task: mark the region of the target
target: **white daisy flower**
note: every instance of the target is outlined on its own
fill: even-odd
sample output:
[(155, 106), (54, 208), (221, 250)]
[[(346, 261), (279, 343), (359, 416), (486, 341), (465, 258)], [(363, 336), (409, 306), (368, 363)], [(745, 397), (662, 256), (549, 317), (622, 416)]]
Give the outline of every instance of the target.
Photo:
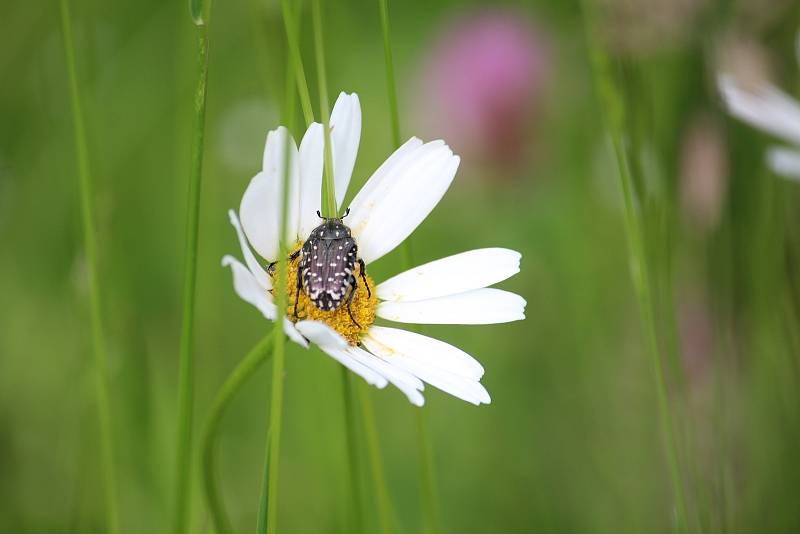
[[(780, 146), (774, 146), (769, 149), (767, 155), (767, 163), (775, 173), (794, 180), (800, 180), (800, 103), (789, 95), (765, 81), (745, 85), (729, 74), (719, 74), (718, 85), (724, 101), (731, 114), (743, 121), (765, 132), (773, 135), (791, 144), (791, 148)], [(798, 54), (800, 57), (800, 39), (798, 39)]]
[[(324, 140), (322, 124), (314, 123), (308, 128), (298, 150), (287, 129), (281, 126), (267, 135), (262, 170), (250, 182), (240, 203), (239, 218), (232, 209), (229, 214), (240, 243), (245, 264), (228, 255), (221, 263), (232, 268), (235, 292), (272, 321), (277, 317), (270, 269), (261, 264), (250, 247), (267, 262), (288, 261), (287, 308), (284, 329), (289, 337), (306, 348), (310, 342), (373, 385), (382, 388), (391, 382), (417, 406), (423, 405), (424, 382), (476, 405), (490, 402), (490, 396), (480, 382), (485, 369), (467, 353), (443, 341), (409, 331), (375, 324), (376, 317), (399, 323), (445, 324), (492, 324), (524, 319), (525, 300), (516, 294), (488, 287), (519, 272), (520, 253), (508, 249), (490, 248), (468, 251), (421, 265), (376, 285), (362, 266), (374, 262), (398, 246), (432, 211), (452, 182), (460, 160), (442, 140), (426, 143), (412, 137), (379, 167), (351, 203), (345, 219), (320, 219)], [(331, 138), (337, 207), (341, 206), (351, 177), (360, 140), (361, 112), (357, 95), (341, 93), (331, 114)], [(291, 252), (289, 258), (279, 258), (279, 230), (284, 169), (288, 166), (289, 185), (286, 241)], [(342, 232), (334, 241), (318, 241), (319, 231)]]

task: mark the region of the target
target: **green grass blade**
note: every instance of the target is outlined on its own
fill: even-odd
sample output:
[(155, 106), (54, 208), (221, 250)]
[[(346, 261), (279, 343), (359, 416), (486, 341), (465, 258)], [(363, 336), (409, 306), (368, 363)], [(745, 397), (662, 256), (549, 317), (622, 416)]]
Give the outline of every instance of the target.
[(624, 205), (624, 220), (629, 246), (631, 274), (639, 308), (656, 391), (660, 425), (672, 489), (676, 516), (676, 531), (685, 532), (688, 527), (682, 477), (678, 462), (678, 447), (675, 439), (673, 417), (669, 402), (656, 323), (648, 263), (643, 238), (642, 223), (634, 195), (634, 187), (629, 150), (625, 128), (625, 106), (612, 70), (612, 62), (592, 30), (592, 7), (587, 0), (584, 4), (588, 45), (597, 92), (605, 112), (605, 119), (617, 162)]
[[(324, 134), (324, 177), (322, 190), (323, 208), (326, 216), (333, 217), (338, 215), (335, 194), (335, 181), (332, 159), (330, 127), (330, 107), (328, 97), (321, 4), (319, 0), (312, 0), (312, 20), (314, 36), (314, 43), (321, 116)], [(348, 469), (351, 492), (350, 506), (354, 532), (361, 532), (364, 527), (363, 508), (361, 501), (361, 483), (359, 473), (359, 461), (356, 452), (356, 416), (352, 404), (352, 397), (350, 392), (349, 371), (343, 368), (343, 392), (348, 458)], [(381, 486), (378, 492), (389, 495), (381, 476), (375, 479), (375, 484)], [(377, 463), (382, 465), (379, 449), (377, 453)], [(379, 515), (384, 507), (379, 506)]]
[[(275, 534), (277, 530), (277, 517), (278, 509), (280, 444), (282, 428), (282, 409), (284, 393), (285, 340), (283, 324), (288, 304), (286, 288), (287, 282), (287, 261), (278, 264), (274, 293), (277, 309), (275, 336), (273, 354), (272, 386), (267, 438), (265, 442), (264, 464), (263, 468), (257, 527), (259, 533)], [(288, 221), (289, 175), (291, 167), (289, 163), (290, 142), (287, 137), (284, 156), (285, 160), (282, 194), (282, 207), (279, 231), (280, 247), (279, 258), (288, 258), (287, 244), (285, 238)], [(292, 124), (294, 120), (295, 97), (293, 91), (287, 91), (284, 114), (287, 124)], [(295, 72), (289, 76), (298, 74)]]
[(330, 126), (330, 109), (327, 89), (324, 53), (324, 45), (320, 0), (312, 0), (312, 20), (314, 35), (314, 43), (320, 104), (320, 110), (324, 134), (324, 175), (322, 196), (323, 200), (323, 212), (326, 217), (334, 217), (338, 216), (335, 195), (335, 185), (332, 161)]
[(388, 534), (393, 532), (393, 511), (390, 497), (388, 491), (384, 472), (377, 427), (375, 420), (374, 409), (371, 397), (371, 387), (365, 383), (359, 382), (357, 389), (365, 435), (368, 457), (371, 469), (378, 510), (378, 521), (381, 534)]
[[(284, 25), (287, 37), (287, 42), (289, 53), (290, 64), (296, 80), (297, 88), (300, 99), (300, 103), (304, 118), (307, 124), (312, 123), (314, 119), (312, 106), (299, 46), (299, 25), (294, 20), (294, 15), (291, 8), (290, 0), (281, 0)], [(300, 13), (296, 14), (299, 21)], [(298, 4), (298, 9), (300, 8), (302, 4)]]
[(102, 318), (100, 288), (98, 277), (97, 243), (96, 230), (93, 209), (93, 192), (86, 136), (82, 110), (68, 0), (61, 0), (60, 6), (63, 37), (68, 75), (78, 171), (83, 238), (86, 258), (92, 340), (95, 391), (100, 439), (101, 469), (103, 474), (105, 495), (106, 527), (110, 534), (116, 534), (120, 531), (117, 502), (114, 443), (112, 433), (107, 356)]
[(192, 446), (194, 391), (194, 327), (199, 225), (199, 213), (205, 129), (206, 95), (208, 68), (208, 22), (194, 20), (197, 27), (197, 84), (194, 97), (194, 131), (192, 146), (185, 234), (184, 277), (181, 336), (179, 354), (179, 378), (176, 456), (176, 477), (174, 531), (178, 534), (184, 534), (189, 528), (191, 510), (191, 480), (193, 451)]
[[(440, 524), (438, 496), (431, 439), (429, 435), (426, 415), (423, 410), (415, 410), (419, 463), (420, 461), (421, 502), (424, 518), (424, 531), (435, 534), (440, 531)], [(393, 146), (396, 150), (401, 143), (398, 103), (389, 27), (388, 0), (378, 0), (384, 49), (387, 91), (390, 115), (390, 120)], [(404, 270), (412, 268), (413, 264), (410, 236), (401, 245), (401, 257)]]
[(357, 534), (364, 531), (364, 507), (362, 501), (362, 492), (359, 457), (357, 444), (358, 440), (356, 429), (356, 415), (353, 397), (352, 376), (348, 369), (343, 366), (341, 368), (344, 417), (346, 432), (346, 445), (348, 456), (349, 490), (351, 495), (350, 508), (351, 531)]
[(394, 69), (391, 44), (389, 27), (388, 0), (378, 0), (383, 40), (386, 75), (387, 90), (389, 105), (391, 130), (392, 134), (392, 141), (395, 148), (399, 147), (401, 143), (400, 125)]

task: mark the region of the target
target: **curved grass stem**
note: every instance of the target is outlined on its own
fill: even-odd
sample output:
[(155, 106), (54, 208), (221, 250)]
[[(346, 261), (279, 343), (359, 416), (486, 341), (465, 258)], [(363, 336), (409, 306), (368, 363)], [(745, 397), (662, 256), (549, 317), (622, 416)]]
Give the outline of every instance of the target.
[(100, 287), (98, 277), (97, 241), (93, 207), (93, 193), (88, 151), (77, 72), (69, 6), (68, 0), (61, 0), (60, 5), (63, 38), (69, 82), (71, 106), (73, 121), (80, 195), (80, 205), (88, 284), (96, 403), (100, 444), (101, 467), (104, 483), (105, 496), (106, 528), (110, 534), (116, 534), (120, 531), (117, 503), (114, 444), (112, 432), (107, 356), (101, 309)]
[(236, 394), (247, 380), (252, 376), (271, 355), (271, 350), (275, 337), (271, 333), (266, 336), (253, 347), (230, 374), (215, 397), (205, 425), (202, 439), (203, 475), (203, 482), (206, 501), (209, 508), (211, 522), (218, 534), (231, 534), (233, 530), (229, 519), (225, 511), (224, 504), (218, 488), (217, 470), (215, 463), (215, 454), (219, 425), (228, 406)]

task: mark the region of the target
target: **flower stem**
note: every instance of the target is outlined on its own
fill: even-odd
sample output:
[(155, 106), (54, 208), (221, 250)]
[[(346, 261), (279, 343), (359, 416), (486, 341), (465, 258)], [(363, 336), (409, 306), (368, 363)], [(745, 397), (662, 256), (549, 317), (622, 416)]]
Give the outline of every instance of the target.
[[(183, 314), (179, 356), (179, 378), (176, 456), (177, 473), (176, 480), (176, 504), (174, 526), (176, 534), (183, 534), (188, 530), (191, 504), (191, 480), (194, 385), (194, 316), (197, 267), (200, 199), (204, 145), (207, 75), (208, 71), (208, 21), (203, 19), (203, 3), (195, 0), (190, 3), (192, 19), (197, 29), (197, 83), (194, 100), (194, 135), (191, 152), (191, 166), (185, 236), (183, 307)], [(210, 10), (210, 1), (205, 8)]]
[(335, 195), (335, 184), (333, 172), (330, 130), (330, 115), (327, 89), (324, 53), (324, 46), (320, 0), (312, 0), (312, 22), (313, 26), (319, 97), (320, 101), (320, 110), (324, 134), (324, 166), (325, 170), (323, 184), (323, 208), (325, 217), (336, 217), (338, 213)]
[(86, 136), (82, 110), (68, 0), (61, 0), (60, 5), (63, 37), (69, 81), (79, 182), (83, 235), (87, 269), (95, 387), (100, 444), (101, 466), (104, 482), (105, 495), (106, 529), (111, 534), (117, 534), (119, 530), (116, 487), (114, 443), (112, 433), (107, 356), (101, 309), (101, 302), (97, 263), (97, 238), (92, 203), (93, 193)]
[(217, 472), (215, 464), (215, 452), (219, 427), (222, 418), (230, 402), (242, 386), (260, 367), (271, 355), (271, 350), (275, 337), (271, 332), (250, 350), (228, 377), (215, 397), (204, 429), (202, 442), (203, 464), (203, 479), (206, 500), (209, 508), (212, 523), (218, 534), (229, 534), (233, 532), (230, 521), (226, 513), (221, 495), (218, 489)]
[[(418, 450), (420, 465), (421, 493), (421, 504), (425, 518), (424, 531), (433, 534), (438, 533), (440, 529), (439, 508), (432, 446), (428, 431), (427, 417), (423, 410), (415, 410)], [(398, 103), (391, 45), (389, 25), (388, 0), (378, 0), (383, 39), (386, 74), (386, 79), (393, 147), (397, 149), (401, 143)], [(401, 259), (405, 270), (412, 268), (413, 264), (410, 237), (401, 244)]]
[(379, 531), (383, 534), (390, 534), (393, 530), (392, 508), (384, 474), (379, 441), (372, 400), (370, 396), (371, 391), (366, 383), (359, 383), (357, 388), (365, 434), (368, 455), (370, 463), (378, 510)]
[(655, 320), (654, 305), (639, 211), (634, 196), (629, 146), (625, 130), (625, 105), (615, 83), (611, 61), (591, 30), (592, 9), (587, 0), (584, 4), (587, 34), (594, 77), (601, 104), (604, 108), (607, 126), (617, 161), (624, 204), (624, 220), (629, 243), (631, 274), (640, 310), (655, 385), (661, 431), (666, 454), (676, 514), (676, 532), (686, 532), (687, 520), (681, 473), (678, 464), (677, 446), (673, 430), (673, 421), (662, 364), (662, 359)]

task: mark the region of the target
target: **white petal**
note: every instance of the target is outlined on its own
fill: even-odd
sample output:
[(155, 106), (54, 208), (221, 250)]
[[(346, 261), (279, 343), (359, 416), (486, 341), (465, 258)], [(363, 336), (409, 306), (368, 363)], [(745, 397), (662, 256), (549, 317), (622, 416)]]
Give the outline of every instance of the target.
[(412, 138), (395, 152), (371, 177), (352, 202), (349, 223), (357, 242), (361, 258), (368, 263), (376, 260), (395, 248), (421, 223), (440, 200), (453, 180), (460, 160), (443, 141), (435, 141), (422, 145), (418, 139)]
[(520, 253), (505, 248), (485, 248), (462, 253), (427, 263), (395, 276), (377, 286), (377, 294), (380, 299), (401, 302), (421, 300), (464, 292), (469, 290), (486, 287), (504, 280), (519, 272)]
[(752, 91), (740, 86), (734, 78), (728, 75), (719, 75), (718, 82), (721, 94), (728, 108), (732, 114), (755, 127), (791, 142), (800, 145), (800, 105), (793, 99), (778, 89), (770, 85), (766, 84)]
[(518, 295), (507, 291), (491, 288), (481, 288), (458, 294), (411, 302), (381, 302), (377, 309), (377, 315), (385, 319), (398, 322), (424, 324), (460, 324), (467, 325), (504, 323), (524, 319), (525, 300)]
[(350, 347), (346, 341), (334, 330), (324, 323), (317, 321), (299, 321), (296, 325), (298, 331), (311, 341), (320, 347), (320, 349), (363, 378), (372, 385), (381, 388), (386, 387), (387, 379), (355, 359), (348, 351)]
[(767, 157), (770, 168), (776, 173), (785, 177), (800, 181), (800, 152), (784, 148), (774, 147), (768, 151)]
[(284, 333), (293, 341), (303, 347), (307, 349), (309, 345), (307, 340), (298, 330), (292, 322), (288, 320), (285, 316), (283, 320), (283, 325)]
[(264, 155), (264, 169), (252, 179), (243, 196), (240, 207), (240, 215), (243, 228), (249, 242), (258, 253), (267, 260), (277, 260), (279, 248), (278, 234), (281, 221), (281, 208), (283, 200), (283, 183), (286, 166), (286, 145), (288, 141), (289, 165), (289, 190), (286, 235), (289, 247), (296, 242), (299, 223), (299, 170), (296, 145), (286, 129), (281, 127), (268, 133)]
[(346, 194), (353, 170), (360, 142), (361, 126), (361, 110), (359, 98), (355, 93), (349, 95), (341, 92), (335, 104), (330, 119), (332, 154), (332, 158), (334, 170), (335, 192), (337, 207), (340, 207)]
[(362, 341), (373, 354), (383, 357), (401, 353), (412, 359), (468, 379), (478, 380), (483, 376), (484, 370), (482, 365), (470, 355), (460, 349), (445, 342), (426, 336), (405, 330), (395, 328), (372, 325)]
[(334, 330), (326, 324), (319, 321), (305, 320), (299, 322), (295, 325), (298, 331), (312, 342), (322, 347), (327, 347), (335, 349), (344, 349), (348, 347), (347, 341)]
[[(364, 344), (371, 352), (392, 365), (403, 369), (434, 386), (452, 395), (477, 405), (491, 403), (488, 393), (478, 380), (482, 374), (482, 367), (479, 374), (474, 373), (473, 365), (481, 366), (474, 359), (456, 347), (429, 337), (400, 330), (373, 326), (363, 340)], [(446, 364), (454, 364), (452, 368), (448, 369)], [(467, 376), (464, 372), (471, 372), (471, 376)]]
[(234, 226), (246, 264), (250, 271), (258, 282), (263, 288), (268, 290), (272, 288), (271, 278), (256, 259), (249, 246), (243, 232), (239, 221), (234, 210), (228, 210), (229, 218), (232, 225)]
[(252, 273), (241, 262), (229, 255), (225, 255), (222, 260), (222, 265), (231, 267), (233, 275), (234, 288), (237, 294), (245, 301), (253, 305), (260, 310), (264, 317), (270, 320), (274, 320), (278, 311), (272, 300), (271, 296), (265, 288), (260, 285)]
[(384, 360), (358, 347), (350, 347), (347, 352), (354, 359), (359, 362), (372, 369), (384, 377), (404, 393), (412, 404), (419, 406), (424, 406), (424, 398), (420, 392), (424, 389), (424, 383), (411, 373)]
[(299, 225), (298, 238), (303, 241), (309, 236), (311, 232), (320, 222), (316, 212), (321, 209), (321, 191), (323, 171), (323, 150), (324, 142), (322, 125), (318, 123), (312, 123), (307, 130), (301, 142), (299, 150), (300, 191)]

